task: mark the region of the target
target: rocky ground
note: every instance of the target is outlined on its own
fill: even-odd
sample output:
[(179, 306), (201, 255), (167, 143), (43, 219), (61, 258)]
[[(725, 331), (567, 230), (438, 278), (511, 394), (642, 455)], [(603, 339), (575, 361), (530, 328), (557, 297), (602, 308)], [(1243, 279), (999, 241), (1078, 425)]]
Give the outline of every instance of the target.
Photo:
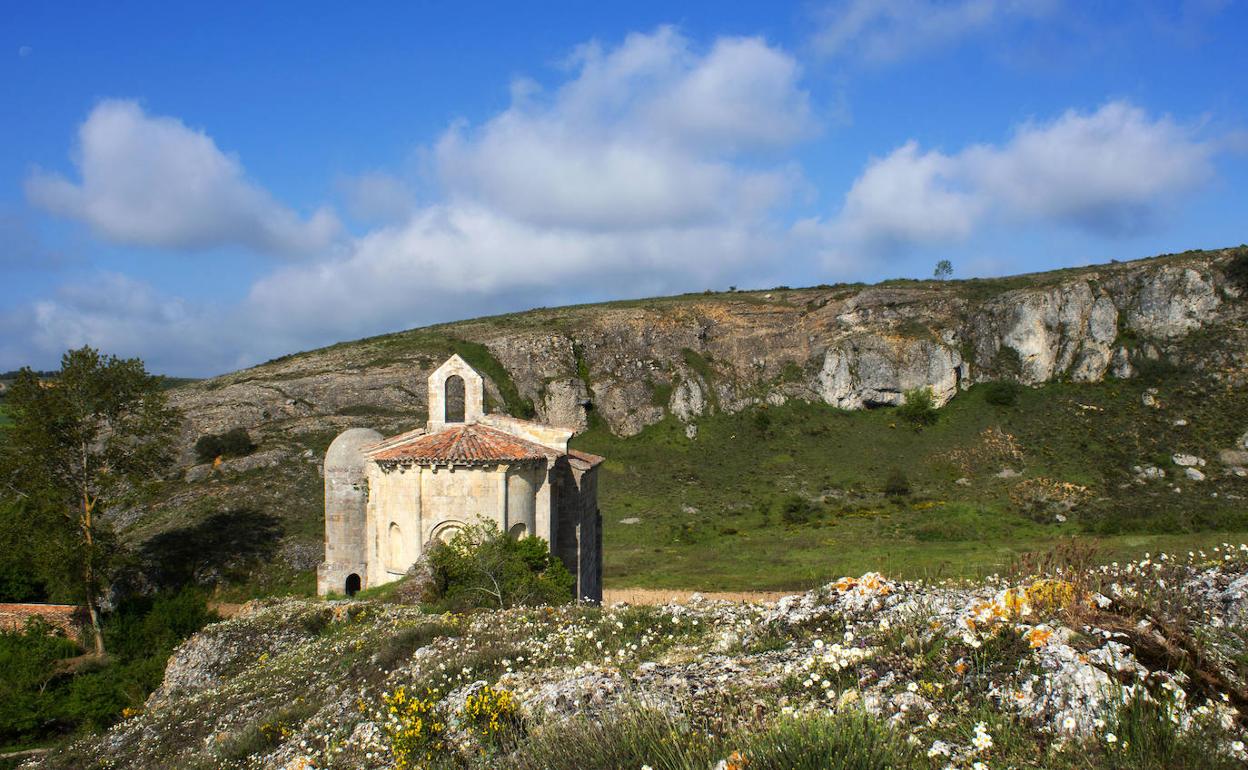
[[(901, 582), (876, 574), (837, 580), (814, 591), (759, 603), (702, 599), (656, 606), (542, 607), (458, 615), (430, 615), (419, 607), (366, 601), (258, 601), (188, 640), (170, 660), (163, 685), (143, 709), (103, 735), (85, 738), (27, 768), (259, 768), (560, 767), (745, 768), (838, 765), (784, 763), (776, 758), (802, 736), (841, 742), (839, 751), (877, 752), (852, 767), (1234, 767), (1248, 760), (1248, 545), (1225, 544), (1208, 552), (1148, 555), (1135, 562), (1086, 567), (1077, 552), (1057, 554), (1027, 574), (970, 584)], [(877, 735), (869, 742), (844, 744), (846, 729)], [(659, 736), (650, 744), (643, 739), (658, 718)], [(836, 725), (832, 733), (807, 729), (813, 723)], [(627, 740), (611, 725), (629, 725)]]

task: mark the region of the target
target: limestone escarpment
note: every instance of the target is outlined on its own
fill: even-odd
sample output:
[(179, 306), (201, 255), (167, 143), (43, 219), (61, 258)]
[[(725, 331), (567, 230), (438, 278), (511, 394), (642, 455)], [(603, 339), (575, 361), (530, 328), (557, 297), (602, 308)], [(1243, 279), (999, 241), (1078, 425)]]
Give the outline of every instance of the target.
[[(485, 363), (487, 397), (501, 410), (529, 409), (541, 421), (580, 430), (599, 418), (616, 434), (631, 435), (668, 416), (689, 424), (713, 410), (732, 411), (796, 398), (851, 409), (902, 403), (906, 391), (927, 386), (941, 405), (974, 382), (1010, 378), (1030, 385), (1060, 379), (1094, 383), (1108, 377), (1131, 377), (1142, 364), (1162, 360), (1232, 379), (1243, 378), (1248, 352), (1242, 291), (1225, 276), (1226, 267), (1241, 251), (1202, 252), (998, 280), (956, 281), (896, 281), (871, 287), (841, 286), (699, 295), (538, 311), (415, 330), (304, 353), (176, 390), (173, 399), (187, 413), (187, 447), (201, 434), (241, 425), (268, 441), (314, 436), (358, 424), (387, 431), (405, 427), (425, 413), (424, 380), (445, 351), (467, 343)], [(1218, 345), (1194, 349), (1189, 342), (1201, 334), (1218, 336)]]

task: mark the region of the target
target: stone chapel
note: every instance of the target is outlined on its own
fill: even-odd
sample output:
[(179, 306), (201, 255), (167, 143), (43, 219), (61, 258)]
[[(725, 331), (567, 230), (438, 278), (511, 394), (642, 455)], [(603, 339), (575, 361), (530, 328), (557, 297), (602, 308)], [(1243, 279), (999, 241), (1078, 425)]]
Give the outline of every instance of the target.
[(489, 521), (515, 538), (532, 534), (544, 539), (573, 575), (578, 600), (601, 602), (601, 517), (597, 505), (597, 470), (603, 458), (568, 448), (573, 431), (502, 415), (485, 413), (483, 377), (457, 355), (453, 355), (428, 378), (428, 420), (426, 426), (388, 438), (366, 428), (347, 429), (331, 443), (324, 461), (325, 521), (325, 560), (318, 567), (318, 593), (351, 593), (401, 578), (432, 542), (446, 539), (465, 525)]

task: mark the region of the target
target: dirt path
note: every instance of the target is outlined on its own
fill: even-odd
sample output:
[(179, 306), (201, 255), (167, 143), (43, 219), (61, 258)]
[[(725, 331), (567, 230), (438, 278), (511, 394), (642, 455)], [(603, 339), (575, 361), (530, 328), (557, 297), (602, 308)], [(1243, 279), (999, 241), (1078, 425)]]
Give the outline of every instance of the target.
[(619, 602), (625, 602), (636, 605), (657, 605), (671, 602), (686, 603), (693, 594), (698, 593), (705, 599), (722, 600), (737, 602), (753, 602), (774, 601), (784, 596), (802, 593), (798, 591), (703, 592), (675, 589), (618, 588), (620, 589), (604, 589), (603, 594), (603, 604), (609, 605)]

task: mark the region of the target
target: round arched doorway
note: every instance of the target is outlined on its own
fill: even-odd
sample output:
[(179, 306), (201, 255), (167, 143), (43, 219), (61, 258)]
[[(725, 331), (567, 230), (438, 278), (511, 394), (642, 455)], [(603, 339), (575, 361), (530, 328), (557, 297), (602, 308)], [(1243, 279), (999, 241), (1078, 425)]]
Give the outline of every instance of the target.
[(358, 593), (361, 588), (361, 579), (359, 575), (353, 573), (346, 578), (345, 585), (345, 592), (348, 597), (351, 597)]

